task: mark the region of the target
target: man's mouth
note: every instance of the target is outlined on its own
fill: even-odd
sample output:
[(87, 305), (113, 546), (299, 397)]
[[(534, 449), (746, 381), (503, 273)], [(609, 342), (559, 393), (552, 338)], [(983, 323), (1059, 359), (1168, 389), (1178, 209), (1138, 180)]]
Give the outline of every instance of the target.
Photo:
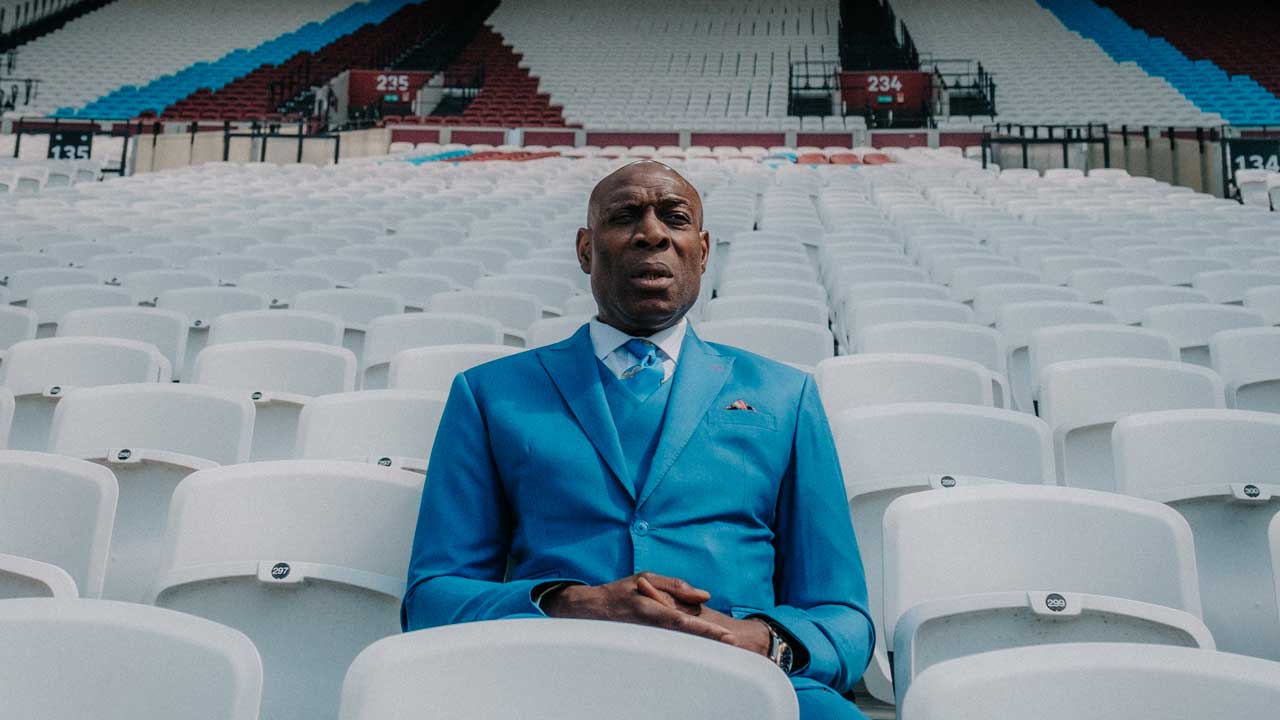
[(643, 288), (658, 289), (668, 287), (674, 280), (674, 275), (667, 266), (655, 264), (642, 266), (633, 270), (630, 277), (634, 284)]

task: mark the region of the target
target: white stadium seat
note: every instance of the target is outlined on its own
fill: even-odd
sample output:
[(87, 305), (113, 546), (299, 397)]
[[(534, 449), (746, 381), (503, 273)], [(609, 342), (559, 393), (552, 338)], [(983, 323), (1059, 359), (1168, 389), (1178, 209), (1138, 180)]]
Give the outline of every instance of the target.
[(399, 467), (421, 473), (425, 471), (445, 404), (446, 394), (408, 390), (367, 390), (359, 392), (332, 394), (313, 399), (304, 409), (299, 420), (295, 456), (300, 459), (329, 459), (367, 462), (389, 467)]
[(503, 328), (496, 320), (471, 315), (428, 312), (383, 317), (372, 322), (367, 333), (363, 366), (360, 370), (360, 386), (365, 389), (387, 388), (389, 365), (393, 357), (401, 351), (424, 347), (473, 344), (502, 345), (504, 337)]
[(987, 368), (992, 374), (993, 403), (997, 407), (1008, 407), (1010, 396), (1007, 377), (1007, 354), (1002, 334), (991, 328), (970, 323), (917, 321), (884, 323), (865, 328), (857, 335), (853, 344), (861, 353), (908, 353), (936, 355), (975, 362)]
[(1157, 360), (1173, 362), (1179, 360), (1178, 349), (1170, 335), (1158, 331), (1122, 325), (1083, 324), (1079, 325), (1059, 325), (1038, 329), (1033, 332), (1029, 346), (1029, 357), (1032, 397), (1038, 401), (1040, 394), (1040, 377), (1044, 369), (1057, 362), (1095, 358), (1127, 358)]
[(1081, 641), (1118, 641), (1214, 649), (1212, 637), (1202, 620), (1194, 550), (1190, 528), (1176, 512), (1156, 502), (1087, 490), (1019, 484), (1002, 484), (911, 494), (898, 498), (887, 509), (884, 522), (884, 614), (888, 648), (893, 650), (895, 692), (900, 705), (918, 674), (945, 660), (1008, 647)]
[(183, 379), (178, 373), (184, 364), (187, 345), (188, 321), (185, 315), (175, 311), (143, 307), (109, 307), (103, 308), (75, 310), (64, 315), (58, 329), (58, 337), (94, 337), (132, 340), (153, 345), (168, 361), (171, 374), (175, 380)]
[(97, 284), (95, 285), (59, 285), (42, 287), (33, 291), (27, 303), (27, 308), (36, 313), (40, 323), (37, 333), (37, 337), (53, 337), (56, 327), (67, 313), (75, 310), (108, 307), (126, 307), (136, 305), (131, 293), (121, 288)]
[(252, 642), (241, 633), (203, 618), (138, 604), (95, 600), (19, 599), (0, 602), (0, 633), (5, 639), (5, 651), (0, 658), (0, 693), (5, 699), (5, 712), (16, 717), (68, 720), (90, 717), (114, 720), (161, 716), (173, 720), (254, 720), (259, 717), (263, 677), (261, 660)]
[(531, 324), (542, 317), (544, 305), (539, 297), (530, 293), (493, 290), (463, 290), (455, 292), (442, 293), (432, 297), (428, 309), (432, 313), (458, 314), (494, 320), (502, 326), (506, 342), (517, 347), (525, 347), (525, 333)]
[(849, 410), (832, 417), (831, 425), (842, 467), (851, 514), (869, 590), (869, 606), (877, 627), (876, 651), (863, 679), (870, 693), (883, 702), (895, 702), (882, 615), (883, 547), (882, 524), (885, 510), (895, 498), (911, 493), (1001, 482), (1056, 484), (1056, 475), (1050, 430), (1043, 422), (1024, 413), (948, 403), (903, 403)]
[(335, 280), (328, 275), (300, 270), (277, 270), (271, 271), (245, 273), (240, 279), (238, 286), (264, 293), (271, 299), (271, 307), (276, 308), (289, 306), (297, 294), (311, 290), (323, 290), (335, 287)]
[(526, 332), (526, 345), (529, 349), (550, 345), (572, 337), (581, 327), (589, 322), (591, 317), (587, 315), (569, 315), (561, 317), (552, 317), (544, 318), (534, 322)]
[(224, 343), (270, 340), (310, 342), (331, 345), (342, 345), (344, 323), (341, 318), (332, 315), (294, 310), (268, 310), (264, 309), (232, 312), (219, 315), (211, 322), (208, 340), (208, 346)]
[(1156, 306), (1143, 311), (1142, 327), (1164, 332), (1171, 336), (1178, 347), (1183, 361), (1204, 366), (1210, 366), (1209, 342), (1215, 333), (1226, 330), (1267, 326), (1266, 319), (1260, 312), (1244, 308), (1217, 304), (1194, 303)]
[(207, 347), (196, 360), (192, 382), (205, 386), (242, 391), (255, 406), (254, 431), (250, 459), (255, 461), (285, 459), (293, 457), (299, 414), (314, 396), (354, 391), (357, 366), (356, 357), (347, 349), (324, 344), (290, 341), (251, 341), (238, 343), (223, 343)]
[(406, 303), (399, 295), (383, 291), (348, 289), (344, 288), (303, 292), (295, 296), (291, 309), (329, 314), (341, 318), (344, 324), (343, 346), (355, 354), (358, 361), (362, 358), (365, 339), (369, 323), (378, 317), (405, 313)]
[[(388, 388), (396, 390), (406, 390), (436, 393), (447, 395), (456, 375), (480, 364), (518, 353), (520, 349), (502, 345), (445, 345), (404, 350), (393, 355), (390, 361), (388, 376)], [(538, 322), (560, 322), (561, 318)]]
[(1200, 291), (1190, 288), (1175, 286), (1159, 286), (1144, 285), (1113, 288), (1104, 293), (1102, 301), (1104, 305), (1114, 311), (1122, 323), (1133, 325), (1140, 324), (1147, 309), (1163, 305), (1178, 304), (1211, 303), (1210, 297)]
[(811, 369), (821, 362), (834, 356), (834, 340), (830, 331), (824, 327), (808, 322), (762, 318), (701, 322), (696, 324), (695, 331), (701, 339), (713, 343), (725, 344), (756, 353), (773, 360)]
[(1149, 718), (1178, 717), (1265, 717), (1280, 701), (1280, 664), (1211, 650), (1108, 642), (1082, 642), (1015, 648), (977, 654), (940, 663), (919, 675), (902, 709), (901, 720), (944, 720), (957, 717), (957, 708), (963, 708), (963, 717), (986, 718), (1037, 718), (1041, 720), (1071, 720), (1082, 717)]
[(56, 405), (67, 393), (77, 388), (130, 383), (168, 383), (171, 378), (171, 365), (154, 345), (138, 341), (112, 338), (64, 337), (24, 341), (14, 345), (5, 360), (4, 384), (15, 397), (14, 422), (7, 448), (44, 452), (48, 448), (49, 432)]
[(1268, 568), (1273, 564), (1268, 545), (1268, 527), (1280, 509), (1280, 415), (1233, 410), (1174, 410), (1133, 415), (1118, 421), (1113, 432), (1117, 491), (1169, 504), (1187, 520), (1194, 535), (1204, 617), (1220, 650), (1280, 661), (1280, 609)]
[(217, 468), (192, 474), (174, 493), (153, 604), (215, 621), (245, 633), (263, 656), (263, 714), (280, 720), (332, 717), (338, 704), (341, 680), (352, 660), (374, 640), (400, 633), (399, 608), (422, 488), (422, 474), (362, 464), (325, 461), (283, 461)]
[(993, 405), (991, 374), (986, 368), (974, 362), (932, 355), (889, 353), (869, 354), (835, 357), (817, 365), (815, 376), (828, 415), (834, 417), (844, 410), (860, 407), (908, 402), (943, 402), (978, 405), (989, 407)]
[[(101, 596), (118, 493), (117, 481), (110, 470), (90, 462), (40, 453), (0, 450), (0, 553), (57, 568), (71, 581), (72, 597), (95, 598)], [(13, 584), (6, 581), (6, 573), (0, 568), (0, 598), (18, 597)]]
[(249, 458), (254, 410), (251, 400), (225, 391), (187, 385), (159, 384), (129, 384), (77, 389), (66, 394), (55, 410), (49, 443), (51, 452), (97, 462), (114, 471), (121, 485), (104, 597), (139, 601), (153, 582), (159, 556), (159, 542), (173, 488), (189, 473), (218, 465), (246, 462)]
[(1241, 409), (1280, 413), (1280, 328), (1261, 327), (1219, 331), (1210, 337), (1209, 346), (1213, 369), (1219, 373), (1225, 384), (1228, 407)]
[(160, 309), (180, 312), (188, 318), (187, 346), (184, 355), (185, 366), (176, 373), (180, 377), (190, 377), (197, 355), (208, 344), (210, 324), (217, 318), (228, 313), (267, 309), (270, 301), (265, 294), (247, 289), (230, 287), (192, 288), (165, 291), (157, 298), (156, 307)]
[[(630, 624), (580, 620), (522, 619), (458, 624), (386, 638), (366, 649), (352, 665), (343, 685), (339, 720), (411, 720), (428, 707), (435, 716), (494, 720), (509, 717), (513, 706), (532, 717), (556, 716), (570, 720), (598, 717), (600, 708), (610, 707), (611, 718), (629, 720), (685, 714), (696, 717), (724, 716), (749, 720), (795, 720), (799, 717), (795, 694), (785, 675), (759, 656), (696, 637)], [(574, 696), (572, 707), (565, 706), (566, 696)]]
[(1119, 322), (1117, 315), (1112, 310), (1095, 305), (1081, 302), (1043, 301), (1028, 301), (1003, 305), (997, 313), (995, 326), (1004, 336), (1009, 356), (1009, 378), (1014, 408), (1027, 412), (1033, 412), (1034, 402), (1031, 392), (1032, 381), (1030, 373), (1029, 346), (1032, 334), (1040, 328), (1072, 324), (1106, 324)]
[(1111, 435), (1114, 423), (1127, 415), (1162, 410), (1225, 407), (1223, 381), (1211, 370), (1187, 363), (1153, 360), (1104, 358), (1057, 362), (1045, 368), (1040, 377), (1041, 389), (1040, 415), (1053, 429), (1060, 482), (1071, 487), (1115, 491)]

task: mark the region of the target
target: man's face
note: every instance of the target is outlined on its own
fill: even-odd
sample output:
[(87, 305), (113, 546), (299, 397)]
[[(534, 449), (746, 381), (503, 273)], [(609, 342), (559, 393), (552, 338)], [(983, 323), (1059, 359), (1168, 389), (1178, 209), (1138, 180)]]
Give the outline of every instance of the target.
[(627, 166), (607, 177), (593, 190), (589, 212), (589, 227), (578, 231), (577, 254), (583, 271), (590, 274), (593, 293), (599, 307), (599, 320), (632, 335), (647, 336), (676, 324), (697, 300), (709, 252), (709, 235), (702, 230), (702, 203), (693, 187), (671, 168), (656, 162), (640, 162)]

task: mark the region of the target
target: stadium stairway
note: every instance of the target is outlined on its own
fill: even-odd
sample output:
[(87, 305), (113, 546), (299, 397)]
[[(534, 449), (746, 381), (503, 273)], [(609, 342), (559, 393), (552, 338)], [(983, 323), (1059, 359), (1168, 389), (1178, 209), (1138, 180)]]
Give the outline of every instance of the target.
[(157, 78), (142, 86), (126, 85), (86, 104), (82, 108), (62, 107), (54, 115), (63, 117), (131, 118), (148, 111), (158, 112), (201, 88), (219, 89), (263, 66), (278, 64), (300, 53), (316, 51), (370, 23), (380, 23), (409, 4), (411, 0), (371, 0), (351, 5), (321, 22), (311, 22), (250, 49), (237, 49), (211, 62), (198, 62), (174, 73)]
[(385, 67), (425, 40), (435, 30), (450, 23), (467, 12), (468, 4), (462, 0), (436, 0), (406, 5), (379, 22), (366, 24), (356, 30), (312, 51), (300, 51), (279, 64), (264, 64), (221, 88), (201, 88), (171, 105), (163, 113), (164, 118), (175, 120), (204, 120), (285, 119), (279, 113), (281, 104), (316, 85), (321, 85), (347, 69), (355, 67)]
[[(523, 56), (512, 49), (501, 35), (486, 25), (450, 66), (447, 75), (459, 75), (476, 66), (484, 66), (483, 82), (478, 94), (459, 114), (435, 114), (421, 118), (410, 118), (409, 122), (419, 122), (423, 124), (456, 124), (498, 126), (543, 127), (564, 127), (566, 123), (560, 106), (552, 104), (550, 95), (539, 91), (539, 82), (522, 63)], [(388, 118), (389, 122), (399, 118)]]
[[(1216, 113), (1232, 124), (1245, 125), (1263, 125), (1280, 123), (1280, 100), (1255, 79), (1243, 74), (1231, 75), (1210, 59), (1193, 60), (1167, 39), (1152, 36), (1130, 25), (1114, 11), (1100, 6), (1091, 0), (1040, 0), (1041, 4), (1055, 14), (1066, 27), (1095, 42), (1118, 62), (1133, 62), (1147, 72), (1164, 78), (1204, 112)], [(1258, 47), (1270, 47), (1269, 40)], [(1199, 34), (1201, 26), (1197, 25), (1193, 30)], [(1164, 13), (1163, 7), (1155, 12)]]

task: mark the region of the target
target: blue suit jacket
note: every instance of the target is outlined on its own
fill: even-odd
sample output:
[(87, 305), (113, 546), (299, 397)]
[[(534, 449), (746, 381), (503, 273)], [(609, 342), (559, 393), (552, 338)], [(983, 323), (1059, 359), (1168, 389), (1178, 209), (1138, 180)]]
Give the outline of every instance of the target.
[[(813, 380), (799, 371), (735, 348), (702, 342), (690, 329), (681, 350), (664, 425), (649, 473), (638, 495), (629, 477), (607, 403), (586, 325), (567, 341), (475, 367), (455, 378), (430, 459), (402, 610), (405, 630), (541, 613), (529, 595), (534, 587), (556, 577), (600, 585), (644, 570), (677, 577), (712, 593), (711, 607), (735, 616), (764, 615), (781, 625), (809, 651), (809, 663), (792, 674), (797, 687), (818, 683), (845, 693), (863, 673), (873, 648), (874, 632), (867, 608), (865, 582), (832, 437)], [(725, 409), (741, 398), (754, 411)]]

